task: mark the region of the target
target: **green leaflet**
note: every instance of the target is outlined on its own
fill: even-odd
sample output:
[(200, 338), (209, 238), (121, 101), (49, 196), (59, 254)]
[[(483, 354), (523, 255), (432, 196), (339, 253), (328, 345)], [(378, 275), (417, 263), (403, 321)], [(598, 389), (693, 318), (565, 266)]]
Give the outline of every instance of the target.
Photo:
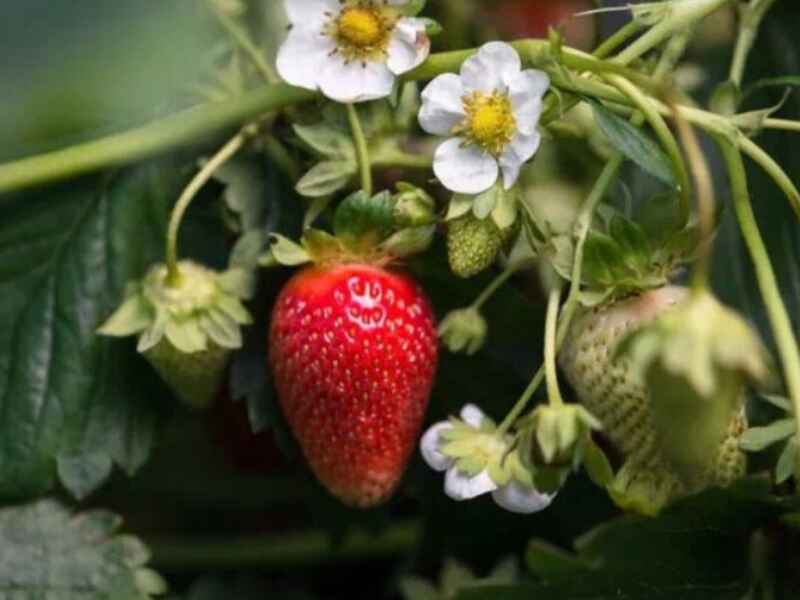
[(669, 159), (660, 147), (642, 130), (609, 110), (599, 102), (590, 100), (598, 125), (613, 146), (630, 160), (655, 177), (672, 188), (676, 188), (676, 182)]
[(0, 556), (0, 598), (40, 598), (46, 600), (103, 600), (114, 598), (129, 600), (145, 600), (166, 592), (166, 585), (159, 575), (145, 566), (149, 559), (149, 552), (142, 542), (133, 536), (117, 534), (122, 519), (106, 511), (94, 511), (75, 516), (55, 500), (44, 500), (34, 503), (0, 511), (0, 548), (13, 548), (13, 552), (3, 552)]
[(96, 328), (119, 305), (127, 282), (142, 275), (151, 261), (161, 253), (161, 238), (168, 209), (180, 188), (179, 172), (170, 165), (151, 165), (118, 175), (100, 186), (94, 179), (6, 199), (0, 230), (0, 293), (4, 299), (0, 308), (0, 498), (24, 498), (49, 491), (60, 473), (67, 488), (80, 497), (91, 491), (80, 471), (95, 473), (88, 481), (100, 484), (107, 459), (133, 474), (148, 458), (153, 440), (160, 386), (146, 363), (136, 356), (130, 343), (96, 335)]

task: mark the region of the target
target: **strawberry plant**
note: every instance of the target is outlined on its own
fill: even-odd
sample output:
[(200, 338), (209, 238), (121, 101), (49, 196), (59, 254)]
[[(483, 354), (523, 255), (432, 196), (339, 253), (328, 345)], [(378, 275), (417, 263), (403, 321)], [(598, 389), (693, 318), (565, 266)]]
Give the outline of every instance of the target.
[(800, 349), (796, 337), (800, 306), (798, 161), (792, 150), (800, 125), (796, 95), (800, 51), (791, 30), (800, 8), (775, 0), (665, 0), (654, 2), (423, 0), (211, 0), (161, 3), (29, 2), (4, 6), (4, 101), (0, 130), (0, 481), (0, 599), (299, 598), (509, 599), (524, 598), (770, 599), (796, 597), (800, 475)]

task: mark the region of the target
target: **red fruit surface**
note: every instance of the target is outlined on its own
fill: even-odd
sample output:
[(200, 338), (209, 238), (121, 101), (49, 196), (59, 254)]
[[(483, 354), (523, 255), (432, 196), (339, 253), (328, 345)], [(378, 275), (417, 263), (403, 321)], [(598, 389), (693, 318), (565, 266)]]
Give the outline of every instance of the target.
[(373, 266), (354, 264), (309, 267), (295, 275), (282, 290), (274, 308), (270, 334), (270, 360), (282, 409), (315, 475), (331, 493), (350, 506), (369, 507), (386, 500), (396, 489), (419, 435), (434, 378), (438, 353), (435, 319), (429, 302), (420, 287), (408, 276)]

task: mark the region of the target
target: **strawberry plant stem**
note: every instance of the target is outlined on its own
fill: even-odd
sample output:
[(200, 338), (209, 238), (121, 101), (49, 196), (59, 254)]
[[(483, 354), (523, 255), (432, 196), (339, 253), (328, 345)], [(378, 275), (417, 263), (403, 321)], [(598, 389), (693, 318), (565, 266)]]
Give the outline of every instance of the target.
[(591, 53), (597, 58), (606, 58), (618, 48), (630, 39), (634, 35), (646, 27), (639, 21), (632, 19), (605, 40)]
[(561, 293), (561, 285), (554, 285), (549, 294), (546, 316), (544, 354), (545, 376), (548, 400), (551, 406), (562, 406), (564, 402), (559, 388), (556, 361), (557, 349), (557, 326)]
[(692, 273), (692, 289), (694, 293), (700, 293), (707, 289), (709, 274), (709, 266), (714, 230), (714, 193), (713, 180), (709, 166), (701, 147), (697, 136), (689, 123), (683, 119), (673, 105), (678, 132), (689, 161), (691, 165), (696, 191), (698, 221), (700, 228), (700, 235), (699, 254)]
[(178, 268), (178, 256), (177, 247), (179, 228), (184, 215), (191, 202), (197, 194), (209, 180), (220, 166), (226, 162), (238, 152), (250, 137), (251, 132), (246, 128), (229, 140), (207, 163), (206, 163), (185, 188), (172, 211), (168, 227), (166, 241), (166, 255), (167, 275), (166, 282), (168, 286), (177, 287), (180, 283), (180, 274)]
[(776, 0), (751, 0), (748, 5), (739, 6), (739, 33), (734, 51), (734, 55), (730, 70), (729, 80), (735, 84), (737, 89), (741, 88), (742, 81), (748, 56), (757, 38), (761, 23), (766, 14), (774, 4)]
[(209, 2), (209, 7), (221, 24), (245, 53), (259, 72), (268, 83), (276, 83), (281, 80), (270, 64), (266, 60), (264, 52), (257, 47), (248, 34), (236, 21), (222, 11), (215, 7), (213, 2)]
[(784, 374), (788, 394), (793, 404), (797, 430), (800, 431), (800, 353), (790, 317), (782, 298), (778, 282), (752, 208), (745, 169), (741, 154), (729, 140), (716, 138), (727, 166), (736, 216), (744, 239), (752, 259), (760, 291), (768, 314)]
[(517, 270), (515, 266), (509, 266), (495, 278), (472, 304), (472, 308), (479, 310), (491, 297), (514, 273)]
[(372, 196), (372, 188), (373, 190), (371, 167), (368, 147), (367, 142), (358, 114), (356, 107), (352, 104), (347, 104), (347, 114), (356, 151), (361, 177), (361, 183), (362, 189), (367, 195)]

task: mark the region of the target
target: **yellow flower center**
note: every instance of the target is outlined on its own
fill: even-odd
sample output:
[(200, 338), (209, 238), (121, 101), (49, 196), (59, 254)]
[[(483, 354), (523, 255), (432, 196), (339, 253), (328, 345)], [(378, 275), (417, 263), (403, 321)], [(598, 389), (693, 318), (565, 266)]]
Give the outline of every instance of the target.
[(354, 7), (343, 10), (337, 22), (339, 36), (354, 46), (361, 47), (366, 47), (375, 45), (381, 38), (383, 34), (381, 19), (374, 9), (358, 7)]
[(476, 91), (465, 96), (462, 100), (466, 115), (465, 120), (454, 128), (454, 133), (465, 137), (469, 143), (477, 145), (486, 151), (496, 156), (502, 153), (505, 147), (512, 139), (516, 131), (516, 122), (509, 97), (499, 91), (495, 91), (490, 94)]
[(327, 24), (325, 32), (335, 40), (336, 46), (335, 52), (342, 55), (348, 61), (364, 61), (385, 59), (391, 34), (400, 16), (395, 9), (373, 0), (351, 0), (345, 3), (340, 13)]

